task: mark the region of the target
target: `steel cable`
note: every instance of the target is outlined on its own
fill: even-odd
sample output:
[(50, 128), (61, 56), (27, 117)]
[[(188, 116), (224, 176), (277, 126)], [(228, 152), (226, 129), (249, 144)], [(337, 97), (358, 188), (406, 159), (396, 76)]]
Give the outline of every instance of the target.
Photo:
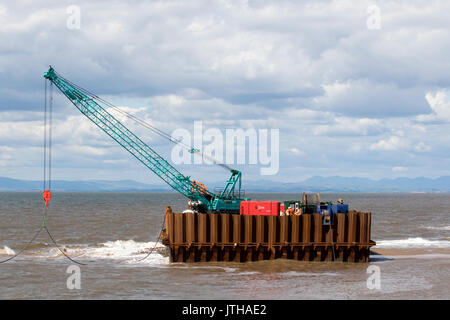
[[(43, 188), (45, 192), (47, 185), (49, 190), (51, 189), (51, 162), (52, 152), (51, 154), (52, 146), (52, 124), (53, 102), (53, 84), (51, 81), (50, 85), (49, 108), (47, 108), (47, 83), (44, 79), (44, 93), (45, 97), (44, 108), (44, 172)], [(24, 252), (32, 244), (43, 229), (45, 230), (53, 243), (64, 256), (68, 259), (73, 262), (82, 265), (86, 264), (77, 261), (72, 258), (65, 253), (57, 243), (51, 234), (46, 225), (47, 217), (47, 209), (45, 206), (44, 209), (42, 221), (42, 225), (31, 240), (16, 254), (0, 262), (0, 264), (10, 261), (14, 259)], [(46, 132), (48, 127), (48, 133)], [(48, 165), (48, 171), (46, 170)]]
[[(123, 110), (104, 99), (83, 88), (67, 79), (66, 79), (59, 74), (55, 72), (56, 75), (62, 79), (92, 99), (95, 99), (102, 102), (109, 107), (146, 128), (168, 140), (173, 143), (180, 145), (192, 153), (193, 147), (186, 144), (177, 139), (173, 139), (171, 135), (159, 129), (145, 121)], [(231, 167), (218, 161), (213, 157), (203, 153), (204, 152), (199, 151), (199, 155), (209, 160), (213, 163), (229, 171), (233, 170)]]
[(67, 254), (61, 248), (55, 240), (51, 234), (46, 226), (44, 226), (43, 229), (45, 229), (45, 230), (55, 246), (63, 255), (64, 256), (71, 261), (77, 264), (82, 265), (87, 265), (87, 264), (77, 261), (72, 258)]
[(41, 227), (30, 241), (26, 244), (24, 248), (23, 248), (16, 254), (11, 257), (8, 258), (2, 261), (0, 261), (0, 264), (5, 263), (14, 259), (20, 255), (25, 251), (28, 249), (28, 248), (34, 241), (40, 233), (42, 231), (43, 227)]
[(165, 221), (165, 217), (164, 217), (160, 232), (154, 246), (153, 247), (147, 254), (146, 256), (140, 259), (136, 260), (136, 262), (140, 262), (147, 259), (154, 251), (156, 248), (158, 244), (161, 239), (161, 236), (164, 229)]

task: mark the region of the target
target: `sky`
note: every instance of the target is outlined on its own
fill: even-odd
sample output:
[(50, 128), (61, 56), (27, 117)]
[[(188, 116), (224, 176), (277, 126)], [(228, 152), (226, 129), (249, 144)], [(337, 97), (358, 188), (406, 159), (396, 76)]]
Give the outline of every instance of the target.
[[(261, 177), (261, 163), (235, 165), (243, 174), (244, 181), (262, 179), (277, 182), (297, 182), (313, 176), (367, 177), (372, 179), (425, 176), (433, 178), (450, 174), (450, 26), (449, 1), (164, 1), (0, 1), (0, 176), (30, 180), (43, 179), (43, 141), (44, 73), (51, 64), (61, 75), (170, 134), (181, 128), (193, 133), (195, 121), (201, 121), (204, 129), (216, 129), (225, 134), (225, 129), (279, 130), (279, 170), (274, 174)], [(159, 179), (81, 114), (68, 100), (55, 90), (53, 140), (53, 178), (71, 180), (115, 180), (130, 179), (160, 185)], [(225, 181), (229, 173), (214, 165), (182, 164), (175, 166), (185, 174), (206, 183)], [(174, 145), (127, 119), (118, 119), (170, 161)]]

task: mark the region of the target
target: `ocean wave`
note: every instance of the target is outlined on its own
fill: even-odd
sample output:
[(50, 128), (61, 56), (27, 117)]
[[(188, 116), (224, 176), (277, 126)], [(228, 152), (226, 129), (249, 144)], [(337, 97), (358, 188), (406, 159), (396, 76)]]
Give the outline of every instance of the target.
[(133, 240), (117, 240), (115, 241), (110, 241), (91, 246), (65, 247), (66, 251), (69, 255), (74, 254), (80, 257), (92, 258), (107, 259), (141, 258), (154, 248), (156, 249), (151, 255), (161, 255), (163, 249), (166, 247), (160, 243), (156, 244), (155, 242), (137, 242)]
[(376, 240), (376, 248), (450, 248), (450, 241), (446, 240), (434, 240), (426, 239), (419, 237), (415, 237), (417, 238), (412, 238), (392, 240)]
[(0, 248), (0, 255), (14, 255), (16, 254), (15, 251), (10, 248), (6, 246), (4, 246), (2, 250), (2, 248)]
[[(169, 259), (166, 251), (166, 247), (160, 243), (150, 242), (137, 242), (133, 240), (118, 240), (95, 244), (78, 244), (62, 245), (58, 248), (41, 243), (32, 244), (23, 252), (21, 256), (33, 259), (64, 258), (60, 250), (70, 257), (81, 262), (87, 260), (120, 260), (124, 263), (135, 263), (146, 256), (151, 249), (156, 248), (149, 257), (142, 261), (142, 265), (149, 264), (168, 264)], [(0, 246), (0, 255), (15, 255), (15, 251), (6, 246), (2, 249)]]

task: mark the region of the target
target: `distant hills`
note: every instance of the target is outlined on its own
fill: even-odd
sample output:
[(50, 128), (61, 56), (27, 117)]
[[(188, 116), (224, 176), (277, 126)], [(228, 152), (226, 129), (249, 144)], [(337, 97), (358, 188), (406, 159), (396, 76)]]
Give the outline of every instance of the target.
[(286, 192), (290, 191), (295, 192), (303, 191), (308, 192), (450, 192), (450, 176), (446, 176), (434, 179), (422, 177), (414, 178), (400, 178), (375, 180), (367, 178), (341, 177), (337, 176), (329, 177), (316, 176), (297, 183), (275, 183), (267, 181), (265, 182), (261, 181), (259, 184), (245, 183), (245, 188), (251, 191), (277, 191)]
[[(52, 189), (62, 191), (96, 191), (100, 192), (125, 191), (151, 191), (155, 192), (162, 191), (170, 191), (170, 187), (155, 185), (151, 185), (130, 180), (111, 181), (105, 180), (68, 181), (64, 180), (54, 180), (52, 183)], [(43, 181), (32, 181), (22, 180), (0, 177), (0, 191), (27, 191), (42, 190), (43, 186)]]
[[(283, 183), (266, 180), (254, 181), (244, 181), (243, 188), (246, 192), (359, 192), (450, 192), (450, 176), (446, 176), (434, 179), (422, 177), (416, 178), (401, 178), (374, 180), (366, 178), (338, 177), (340, 176), (328, 177), (316, 176), (297, 183)], [(131, 180), (110, 181), (106, 180), (98, 180), (76, 181), (56, 180), (52, 182), (52, 189), (62, 191), (75, 191), (120, 192), (142, 191), (143, 192), (158, 192), (171, 191), (170, 187), (163, 185), (154, 185), (142, 183)], [(30, 181), (7, 178), (0, 177), (0, 191), (35, 191), (42, 190), (42, 181)], [(221, 187), (225, 182), (220, 183), (208, 183), (208, 185)]]

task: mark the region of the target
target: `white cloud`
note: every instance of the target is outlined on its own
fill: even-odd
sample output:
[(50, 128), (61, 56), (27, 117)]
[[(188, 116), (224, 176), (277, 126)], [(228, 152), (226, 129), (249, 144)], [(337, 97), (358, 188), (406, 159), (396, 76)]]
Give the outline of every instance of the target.
[(318, 125), (314, 130), (315, 135), (349, 135), (374, 135), (382, 133), (385, 128), (383, 122), (378, 119), (363, 118), (335, 117), (333, 124), (322, 125)]
[(14, 152), (14, 148), (6, 146), (0, 146), (0, 159), (4, 160), (8, 160), (13, 158), (12, 156), (12, 152)]
[(431, 147), (422, 142), (420, 142), (414, 146), (414, 150), (418, 152), (423, 152), (430, 151), (431, 149)]
[(343, 83), (339, 82), (323, 85), (325, 95), (313, 99), (314, 106), (319, 109), (331, 110), (353, 116), (366, 115), (373, 117), (382, 117), (385, 115), (396, 116), (413, 115), (429, 110), (428, 106), (425, 100), (423, 88), (400, 88), (396, 83), (379, 83), (375, 81), (366, 79), (361, 79), (357, 80), (349, 80)]
[[(367, 8), (374, 1), (285, 1), (273, 2), (178, 0), (133, 3), (78, 0), (81, 11), (81, 29), (72, 31), (66, 28), (66, 3), (44, 0), (39, 2), (8, 2), (0, 6), (1, 33), (0, 54), (0, 143), (3, 165), (0, 175), (15, 173), (25, 175), (23, 168), (40, 165), (42, 142), (42, 74), (50, 63), (65, 77), (109, 100), (169, 133), (178, 127), (191, 129), (194, 120), (203, 120), (208, 128), (280, 128), (281, 167), (279, 179), (297, 179), (301, 174), (318, 172), (367, 175), (368, 171), (380, 177), (387, 174), (385, 168), (419, 166), (427, 173), (441, 174), (443, 166), (450, 167), (450, 141), (448, 137), (450, 110), (447, 94), (450, 81), (450, 66), (447, 55), (450, 50), (450, 30), (447, 26), (450, 3), (439, 1), (380, 2), (383, 28), (376, 31), (366, 29)], [(142, 173), (124, 151), (80, 114), (61, 95), (55, 95), (55, 159), (61, 167), (90, 166), (105, 176), (120, 176), (126, 163), (131, 166), (135, 176), (141, 179)], [(130, 120), (119, 116), (120, 120), (158, 151), (166, 152), (171, 146), (138, 127)], [(297, 154), (313, 155), (310, 159), (303, 157), (299, 168)], [(79, 171), (61, 169), (61, 173), (74, 174)], [(383, 154), (371, 151), (390, 151), (388, 158)], [(252, 168), (243, 168), (248, 175)], [(408, 174), (421, 174), (410, 170)], [(205, 170), (194, 168), (197, 173)]]
[(385, 139), (381, 140), (376, 143), (371, 144), (369, 149), (373, 151), (396, 151), (403, 147), (404, 145), (403, 141), (397, 136), (392, 136), (387, 139)]
[(291, 148), (290, 147), (289, 151), (294, 154), (297, 155), (303, 155), (307, 154), (303, 151), (295, 147)]
[(426, 114), (417, 116), (417, 120), (420, 122), (433, 122), (437, 121), (446, 122), (450, 122), (450, 101), (446, 93), (442, 91), (438, 91), (434, 93), (427, 93), (426, 98), (433, 112), (430, 114)]
[(74, 146), (66, 146), (64, 147), (68, 149), (75, 154), (79, 155), (78, 154), (90, 156), (103, 156), (107, 154), (108, 152), (104, 149), (87, 146), (77, 145)]
[(175, 107), (184, 106), (182, 105), (186, 103), (186, 101), (183, 96), (171, 94), (172, 95), (159, 96), (153, 97), (152, 100), (155, 104), (164, 105), (168, 107)]

